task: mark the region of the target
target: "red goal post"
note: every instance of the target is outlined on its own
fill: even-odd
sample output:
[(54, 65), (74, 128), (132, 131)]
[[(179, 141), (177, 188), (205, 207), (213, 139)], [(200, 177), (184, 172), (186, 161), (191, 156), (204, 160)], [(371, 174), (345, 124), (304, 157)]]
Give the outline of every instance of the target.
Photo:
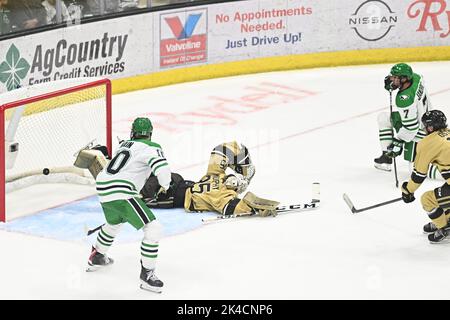
[(111, 82), (107, 79), (94, 80), (87, 78), (81, 79), (57, 82), (17, 89), (0, 96), (0, 121), (0, 185), (0, 222), (6, 221), (8, 207), (7, 200), (7, 186), (8, 181), (32, 175), (48, 175), (48, 172), (63, 172), (65, 167), (80, 170), (73, 167), (76, 152), (91, 142), (106, 145), (111, 156), (112, 140), (112, 101)]

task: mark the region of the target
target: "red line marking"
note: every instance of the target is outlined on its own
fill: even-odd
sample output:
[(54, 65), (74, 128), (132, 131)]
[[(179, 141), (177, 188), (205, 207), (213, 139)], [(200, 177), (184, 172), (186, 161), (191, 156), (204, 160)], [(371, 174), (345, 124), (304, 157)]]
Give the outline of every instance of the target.
[[(303, 135), (316, 131), (336, 125), (344, 123), (355, 119), (364, 117), (383, 110), (387, 107), (381, 107), (383, 108), (378, 108), (371, 111), (366, 112), (353, 116), (340, 120), (323, 125), (296, 133), (285, 136), (276, 140), (270, 141), (250, 147), (251, 148), (259, 148), (265, 146), (270, 145), (277, 142), (286, 140)], [(175, 169), (175, 171), (186, 169), (188, 169), (202, 165), (203, 165), (208, 161), (203, 161), (197, 163), (181, 167)], [(447, 88), (430, 94), (430, 96), (433, 96), (450, 91), (450, 88)]]

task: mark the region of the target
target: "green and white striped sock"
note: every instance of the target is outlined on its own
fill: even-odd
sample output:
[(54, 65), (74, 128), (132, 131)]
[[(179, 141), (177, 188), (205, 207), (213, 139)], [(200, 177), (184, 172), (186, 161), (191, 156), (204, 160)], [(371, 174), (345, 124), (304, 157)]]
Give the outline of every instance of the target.
[(148, 242), (142, 241), (141, 246), (141, 255), (142, 265), (147, 269), (154, 269), (156, 265), (157, 256), (158, 256), (159, 243), (155, 242)]
[(106, 223), (101, 229), (99, 233), (98, 234), (95, 247), (99, 253), (105, 254), (108, 250), (112, 244), (116, 235), (117, 235), (120, 229), (120, 225), (110, 225)]

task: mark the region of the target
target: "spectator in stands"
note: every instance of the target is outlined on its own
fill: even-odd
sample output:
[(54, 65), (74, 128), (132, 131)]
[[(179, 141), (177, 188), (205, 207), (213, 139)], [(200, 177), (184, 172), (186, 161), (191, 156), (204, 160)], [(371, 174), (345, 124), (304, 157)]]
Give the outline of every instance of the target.
[[(53, 24), (57, 23), (57, 19), (56, 14), (57, 14), (56, 7), (56, 1), (58, 0), (45, 0), (41, 3), (45, 9), (47, 13), (47, 24)], [(65, 22), (66, 21), (72, 20), (71, 16), (67, 8), (67, 7), (63, 1), (61, 1), (61, 13), (62, 17), (61, 21)]]
[(8, 1), (9, 0), (0, 0), (0, 35), (3, 34), (9, 33), (11, 31), (9, 17), (9, 11), (7, 7)]
[(138, 8), (139, 4), (138, 0), (121, 0), (120, 5), (119, 3), (120, 10), (127, 10), (134, 9)]
[(16, 28), (16, 30), (21, 30), (35, 28), (41, 26), (46, 25), (46, 13), (45, 9), (42, 5), (40, 0), (14, 0), (8, 2), (8, 7), (10, 11), (10, 22), (12, 26)]
[(113, 13), (119, 11), (119, 0), (86, 0), (87, 5), (90, 13), (95, 16), (95, 15), (99, 15)]

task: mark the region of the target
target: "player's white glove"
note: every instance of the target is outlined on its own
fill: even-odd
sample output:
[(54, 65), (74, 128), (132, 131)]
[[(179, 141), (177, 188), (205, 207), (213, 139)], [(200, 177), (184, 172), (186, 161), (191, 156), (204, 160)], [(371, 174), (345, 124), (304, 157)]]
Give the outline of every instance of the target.
[(242, 175), (238, 174), (230, 174), (225, 177), (225, 179), (224, 183), (227, 188), (235, 191), (238, 193), (243, 193), (241, 192), (245, 191), (248, 186), (248, 182)]
[(236, 191), (239, 194), (244, 192), (247, 188), (249, 184), (249, 181), (248, 180), (244, 178), (245, 179), (240, 180), (240, 183)]
[(224, 183), (228, 190), (229, 189), (234, 190), (236, 191), (238, 189), (240, 182), (238, 178), (234, 175), (230, 174), (226, 176), (225, 175), (225, 179)]

